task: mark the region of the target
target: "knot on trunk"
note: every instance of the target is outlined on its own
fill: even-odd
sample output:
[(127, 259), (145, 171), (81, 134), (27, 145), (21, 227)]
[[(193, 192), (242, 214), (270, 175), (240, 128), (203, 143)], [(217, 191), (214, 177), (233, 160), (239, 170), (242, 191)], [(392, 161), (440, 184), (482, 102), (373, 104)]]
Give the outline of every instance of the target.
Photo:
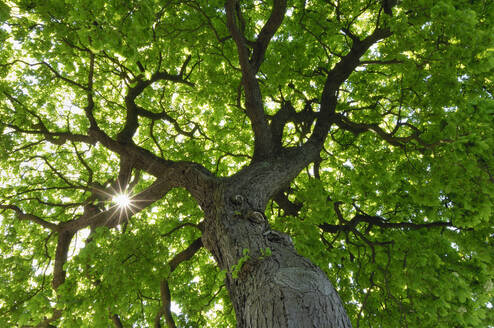
[(263, 234), (268, 240), (269, 241), (275, 243), (279, 243), (288, 246), (293, 246), (293, 242), (290, 236), (281, 232), (273, 230), (269, 230), (263, 233)]
[(233, 205), (233, 209), (236, 217), (239, 217), (247, 219), (251, 222), (257, 224), (261, 224), (267, 222), (265, 215), (260, 211), (254, 208), (253, 207), (248, 200), (244, 198), (245, 197), (239, 194), (235, 195), (230, 197), (230, 201)]
[(240, 205), (239, 206), (243, 204), (244, 202), (244, 197), (242, 195), (238, 194), (236, 195), (231, 198), (231, 202), (236, 205)]
[(252, 222), (258, 224), (260, 224), (266, 221), (265, 217), (263, 216), (265, 215), (260, 212), (256, 211), (249, 211), (247, 214), (247, 218)]

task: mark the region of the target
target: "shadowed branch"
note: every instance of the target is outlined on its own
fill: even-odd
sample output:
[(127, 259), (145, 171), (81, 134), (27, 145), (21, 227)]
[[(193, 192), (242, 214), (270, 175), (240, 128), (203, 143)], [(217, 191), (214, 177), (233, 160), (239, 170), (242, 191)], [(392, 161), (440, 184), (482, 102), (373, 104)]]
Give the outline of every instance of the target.
[[(170, 290), (167, 279), (163, 279), (160, 284), (160, 288), (161, 300), (162, 305), (159, 310), (155, 317), (155, 328), (161, 328), (161, 317), (164, 316), (167, 324), (168, 328), (175, 328), (176, 326), (172, 316), (171, 307), (171, 295)], [(181, 252), (175, 255), (168, 263), (170, 270), (169, 275), (176, 269), (179, 264), (192, 258), (203, 245), (201, 238), (197, 238), (191, 245)]]

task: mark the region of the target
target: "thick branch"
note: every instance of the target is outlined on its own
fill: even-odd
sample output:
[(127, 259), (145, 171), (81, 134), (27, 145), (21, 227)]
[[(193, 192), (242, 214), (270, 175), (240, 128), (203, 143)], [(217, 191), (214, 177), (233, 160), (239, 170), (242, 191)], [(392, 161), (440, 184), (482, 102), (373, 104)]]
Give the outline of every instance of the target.
[(99, 130), (99, 128), (95, 118), (94, 117), (93, 112), (94, 108), (93, 89), (94, 67), (95, 63), (95, 59), (94, 54), (90, 53), (90, 63), (88, 76), (87, 105), (84, 109), (86, 117), (87, 117), (90, 123), (90, 129), (95, 129)]
[(298, 202), (294, 202), (290, 201), (283, 191), (281, 191), (274, 195), (273, 199), (280, 207), (285, 213), (285, 215), (296, 216), (297, 216), (303, 205), (302, 204)]
[(29, 130), (21, 128), (15, 125), (9, 124), (4, 124), (8, 127), (16, 131), (21, 133), (33, 135), (40, 135), (44, 137), (47, 141), (53, 144), (61, 145), (69, 141), (77, 142), (81, 142), (94, 145), (96, 143), (96, 139), (95, 139), (90, 136), (80, 134), (76, 134), (68, 132), (51, 132), (47, 130)]
[(148, 118), (154, 121), (154, 120), (163, 119), (171, 123), (174, 127), (177, 132), (181, 134), (189, 137), (192, 138), (194, 137), (194, 133), (197, 131), (198, 127), (194, 124), (195, 126), (190, 132), (183, 130), (178, 121), (172, 117), (165, 111), (163, 110), (162, 112), (158, 113), (151, 112), (137, 105), (136, 107), (137, 111), (137, 113), (139, 116)]
[(351, 121), (346, 117), (340, 114), (334, 114), (334, 121), (337, 126), (343, 129), (351, 132), (357, 135), (364, 132), (371, 131), (375, 132), (379, 136), (390, 144), (396, 146), (401, 147), (407, 142), (413, 139), (418, 139), (418, 131), (415, 131), (411, 136), (405, 137), (396, 137), (391, 134), (386, 132), (376, 123), (356, 123)]
[(373, 216), (365, 214), (358, 214), (353, 217), (350, 221), (344, 221), (347, 223), (340, 225), (335, 225), (324, 223), (318, 226), (324, 231), (331, 233), (344, 232), (355, 231), (358, 224), (363, 222), (368, 223), (371, 227), (373, 225), (388, 229), (404, 229), (415, 230), (428, 228), (445, 227), (454, 227), (451, 222), (438, 222), (422, 223), (400, 222), (396, 223), (388, 222), (385, 218), (378, 216)]
[(249, 62), (249, 53), (246, 42), (245, 37), (242, 33), (240, 29), (238, 28), (235, 16), (236, 11), (237, 1), (235, 0), (228, 0), (225, 4), (227, 22), (227, 26), (236, 44), (239, 57), (239, 61), (242, 68), (242, 72), (249, 75), (249, 77), (253, 77), (255, 80), (254, 72), (253, 72)]
[[(360, 123), (354, 122), (341, 114), (337, 113), (333, 115), (334, 123), (339, 127), (356, 135), (369, 131), (373, 131), (375, 133), (383, 140), (394, 146), (405, 148), (406, 143), (412, 140), (416, 141), (423, 148), (432, 148), (441, 144), (453, 142), (449, 139), (442, 139), (434, 143), (428, 143), (420, 138), (421, 131), (416, 127), (409, 123), (397, 123), (392, 132), (387, 132), (376, 123)], [(397, 137), (395, 135), (398, 129), (403, 126), (410, 128), (413, 132), (409, 135), (405, 137)]]
[(179, 264), (192, 258), (199, 249), (203, 246), (201, 238), (198, 238), (188, 247), (184, 250), (173, 257), (169, 262), (170, 269), (170, 273), (174, 271)]
[(162, 306), (157, 314), (155, 318), (155, 328), (161, 328), (161, 318), (164, 314), (168, 328), (175, 328), (176, 326), (171, 311), (171, 295), (167, 279), (162, 279), (160, 286), (160, 290)]
[(69, 249), (70, 243), (74, 234), (73, 232), (65, 231), (61, 231), (58, 236), (58, 240), (55, 255), (55, 261), (53, 274), (52, 287), (56, 291), (59, 286), (65, 282), (66, 272), (63, 267), (67, 260), (68, 251)]
[(131, 143), (120, 143), (95, 132), (95, 135), (102, 144), (109, 149), (125, 157), (132, 158), (133, 169), (138, 169), (148, 173), (160, 179), (168, 184), (169, 188), (183, 187), (189, 191), (194, 198), (200, 203), (209, 198), (208, 192), (210, 191), (212, 184), (216, 184), (218, 179), (214, 176), (205, 168), (202, 165), (190, 162), (177, 162), (163, 159), (153, 154), (147, 150)]
[(121, 142), (130, 142), (138, 127), (138, 107), (135, 102), (135, 100), (145, 89), (147, 87), (153, 83), (162, 80), (171, 81), (177, 83), (182, 83), (190, 86), (194, 86), (194, 84), (184, 79), (183, 76), (187, 65), (190, 60), (189, 56), (182, 66), (179, 74), (175, 75), (170, 74), (165, 71), (153, 74), (149, 80), (138, 80), (136, 86), (129, 88), (128, 92), (125, 98), (126, 112), (126, 119), (124, 128), (119, 133), (117, 136), (117, 140)]
[(334, 115), (337, 103), (337, 93), (340, 87), (360, 63), (360, 59), (371, 46), (381, 40), (391, 35), (391, 32), (385, 28), (378, 28), (370, 35), (362, 40), (354, 39), (351, 49), (348, 54), (343, 57), (328, 74), (321, 98), (320, 109), (320, 115), (317, 121), (312, 135), (309, 140), (309, 144), (313, 144), (320, 149), (326, 138), (330, 127), (333, 122)]
[[(85, 206), (83, 215), (78, 218), (61, 224), (61, 229), (74, 233), (79, 230), (87, 227), (96, 228), (102, 226), (112, 228), (127, 221), (133, 215), (143, 210), (156, 201), (164, 197), (172, 187), (170, 186), (169, 182), (164, 179), (157, 179), (152, 185), (137, 195), (131, 195), (130, 204), (129, 208), (124, 208), (114, 205), (108, 209), (90, 203)], [(106, 203), (111, 201), (112, 197), (121, 191), (112, 186), (105, 189), (95, 187), (93, 191), (93, 197), (99, 200), (98, 204)], [(125, 191), (125, 186), (121, 189)]]
[(281, 25), (284, 18), (286, 12), (287, 6), (286, 0), (274, 0), (273, 8), (271, 14), (269, 18), (261, 30), (254, 45), (251, 63), (256, 73), (259, 69), (262, 62), (263, 62), (265, 53), (267, 49), (269, 43), (272, 38)]
[(292, 122), (296, 124), (301, 124), (307, 129), (305, 130), (310, 130), (311, 125), (317, 117), (318, 113), (312, 111), (311, 105), (315, 101), (307, 100), (304, 110), (300, 112), (296, 112), (295, 108), (293, 106), (290, 101), (283, 101), (280, 109), (272, 118), (270, 126), (271, 127), (273, 144), (276, 148), (280, 149), (282, 145), (283, 130), (287, 122)]
[(283, 149), (278, 153), (269, 157), (262, 162), (251, 163), (249, 166), (228, 179), (227, 186), (227, 193), (231, 195), (241, 195), (248, 199), (252, 195), (256, 195), (255, 199), (255, 203), (250, 203), (251, 207), (257, 211), (263, 211), (268, 201), (287, 186), (300, 172), (305, 167), (319, 158), (319, 151), (315, 149), (296, 147), (298, 148), (287, 148)]
[(360, 61), (360, 64), (363, 65), (387, 65), (400, 64), (404, 62), (402, 60), (392, 59), (390, 60), (366, 60)]
[(19, 219), (22, 220), (26, 220), (31, 221), (40, 225), (53, 231), (58, 231), (58, 226), (55, 224), (44, 220), (37, 216), (31, 214), (27, 214), (23, 212), (20, 208), (14, 205), (4, 205), (0, 204), (0, 209), (9, 209), (14, 211)]
[[(162, 306), (157, 314), (155, 318), (155, 328), (161, 328), (161, 318), (164, 314), (168, 328), (175, 328), (176, 326), (172, 316), (171, 309), (171, 295), (167, 279), (162, 279), (160, 286), (160, 292), (161, 296)], [(170, 274), (176, 269), (179, 264), (192, 258), (199, 249), (203, 246), (201, 238), (197, 238), (191, 245), (181, 252), (176, 255), (170, 260), (168, 264), (170, 268)]]
[(249, 52), (246, 39), (241, 30), (238, 26), (235, 13), (237, 5), (237, 0), (228, 0), (225, 5), (227, 20), (227, 26), (237, 47), (242, 74), (242, 83), (245, 95), (246, 111), (251, 123), (255, 138), (254, 143), (254, 160), (269, 156), (273, 151), (271, 134), (264, 111), (264, 106), (259, 84), (256, 77), (256, 74), (261, 64), (269, 42), (281, 24), (286, 10), (286, 0), (276, 0), (270, 17), (262, 29), (254, 45), (254, 53), (251, 61), (249, 57)]

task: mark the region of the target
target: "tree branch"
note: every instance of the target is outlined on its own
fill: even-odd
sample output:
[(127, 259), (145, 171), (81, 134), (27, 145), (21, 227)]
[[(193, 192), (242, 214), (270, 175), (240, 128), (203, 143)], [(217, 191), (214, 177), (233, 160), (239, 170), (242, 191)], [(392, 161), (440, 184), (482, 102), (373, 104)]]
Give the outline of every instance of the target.
[[(155, 328), (161, 328), (161, 318), (164, 314), (168, 328), (175, 328), (176, 326), (172, 316), (171, 309), (171, 295), (167, 279), (162, 279), (160, 286), (160, 290), (162, 306), (159, 311), (155, 317)], [(170, 270), (170, 274), (176, 269), (179, 264), (192, 258), (203, 245), (201, 238), (198, 238), (188, 247), (184, 250), (173, 257), (168, 263)]]
[(332, 70), (328, 72), (321, 98), (320, 107), (320, 114), (318, 118), (313, 132), (307, 144), (311, 146), (315, 145), (317, 149), (321, 149), (330, 127), (333, 122), (337, 101), (337, 94), (340, 87), (360, 63), (360, 59), (371, 46), (381, 40), (390, 36), (391, 32), (386, 28), (376, 28), (372, 34), (362, 40), (354, 37), (352, 46), (348, 54), (342, 57)]
[(187, 65), (190, 60), (189, 56), (183, 64), (178, 75), (172, 75), (164, 71), (154, 73), (149, 80), (138, 80), (136, 86), (129, 88), (125, 98), (126, 112), (126, 119), (124, 128), (118, 133), (117, 138), (118, 142), (130, 142), (138, 127), (138, 107), (135, 102), (135, 99), (150, 85), (155, 82), (163, 80), (170, 81), (177, 83), (182, 83), (190, 86), (194, 86), (194, 84), (184, 79), (183, 76)]
[(52, 72), (54, 73), (56, 77), (66, 82), (83, 90), (88, 91), (89, 89), (88, 87), (84, 86), (79, 83), (68, 78), (63, 76), (51, 66), (51, 65), (44, 61), (42, 61), (42, 62), (34, 64), (27, 64), (30, 66), (40, 65), (44, 65), (46, 67)]
[[(162, 190), (182, 187), (189, 191), (201, 206), (210, 201), (209, 194), (213, 187), (220, 180), (203, 166), (196, 163), (184, 161), (173, 161), (164, 159), (155, 155), (148, 150), (138, 146), (133, 143), (115, 141), (101, 131), (91, 130), (91, 136), (100, 142), (103, 146), (125, 158), (131, 162), (131, 167), (148, 173), (156, 177), (162, 184)], [(144, 200), (139, 203), (147, 203)]]
[[(445, 227), (455, 227), (451, 222), (438, 222), (422, 223), (400, 222), (397, 223), (389, 222), (384, 218), (379, 216), (373, 216), (365, 214), (358, 214), (353, 217), (349, 222), (344, 220), (345, 224), (335, 225), (324, 223), (318, 226), (324, 231), (331, 233), (344, 232), (355, 231), (358, 224), (363, 222), (367, 223), (371, 226), (376, 226), (387, 229), (403, 229), (416, 230), (428, 228)], [(370, 228), (366, 229), (369, 230)]]
[(66, 272), (63, 267), (66, 262), (69, 249), (70, 243), (74, 235), (74, 232), (66, 231), (60, 231), (58, 237), (57, 245), (55, 255), (55, 261), (53, 275), (52, 286), (55, 291), (57, 290), (59, 286), (65, 282)]
[(287, 7), (287, 3), (286, 0), (274, 0), (272, 12), (271, 12), (270, 16), (258, 35), (255, 43), (253, 49), (253, 53), (250, 61), (256, 73), (258, 71), (264, 59), (264, 56), (270, 41), (274, 35), (281, 25), (285, 15)]
[(174, 271), (179, 264), (192, 258), (199, 249), (203, 246), (201, 238), (198, 238), (190, 245), (184, 250), (173, 257), (169, 262), (170, 269), (170, 273)]
[(18, 132), (26, 134), (35, 135), (40, 135), (44, 136), (47, 141), (51, 143), (59, 145), (63, 144), (67, 141), (82, 142), (90, 144), (95, 144), (96, 140), (95, 139), (85, 135), (70, 133), (72, 132), (50, 132), (47, 128), (42, 119), (42, 117), (35, 112), (31, 110), (26, 106), (18, 99), (12, 95), (4, 91), (3, 93), (9, 100), (14, 108), (16, 104), (35, 118), (37, 122), (35, 126), (37, 129), (35, 130), (31, 129), (27, 129), (17, 125), (9, 123), (4, 123), (4, 125)]
[(297, 216), (299, 212), (303, 206), (303, 204), (298, 202), (294, 202), (290, 201), (283, 191), (281, 191), (274, 195), (273, 199), (280, 207), (284, 211), (285, 215), (296, 216)]
[(90, 63), (88, 77), (87, 104), (85, 108), (84, 107), (85, 114), (90, 123), (90, 129), (98, 130), (101, 131), (98, 126), (93, 114), (94, 107), (93, 90), (94, 69), (95, 63), (95, 57), (93, 53), (90, 53)]
[(155, 328), (161, 328), (161, 318), (164, 314), (168, 328), (177, 328), (173, 318), (171, 311), (171, 295), (167, 279), (163, 279), (160, 284), (160, 291), (162, 306), (157, 314), (155, 318)]
[(379, 65), (386, 65), (399, 64), (404, 62), (402, 60), (392, 59), (390, 60), (366, 60), (360, 61), (360, 64), (363, 65), (370, 65), (374, 64)]
[[(182, 128), (177, 120), (172, 117), (167, 113), (163, 109), (163, 111), (159, 113), (155, 113), (147, 110), (143, 108), (140, 106), (136, 105), (137, 114), (142, 117), (145, 117), (150, 119), (154, 121), (154, 120), (163, 119), (171, 123), (174, 127), (177, 132), (188, 137), (193, 138), (194, 134), (197, 130), (198, 129), (196, 124), (194, 123), (195, 127), (190, 131), (189, 132), (182, 129)], [(162, 108), (161, 104), (160, 105)]]
[(174, 232), (179, 230), (185, 227), (190, 226), (188, 227), (193, 227), (200, 230), (201, 231), (203, 231), (203, 222), (202, 220), (199, 224), (195, 224), (190, 222), (187, 222), (180, 224), (173, 228), (169, 231), (163, 234), (161, 234), (161, 237), (167, 237), (174, 233)]
[(113, 323), (115, 327), (116, 328), (123, 328), (123, 325), (118, 315), (117, 314), (113, 314), (111, 317)]
[(58, 319), (62, 316), (62, 311), (57, 309), (54, 309), (51, 317), (45, 319), (37, 325), (36, 324), (35, 328), (56, 328), (56, 327), (50, 324), (52, 322)]
[(31, 214), (27, 214), (22, 211), (18, 206), (12, 205), (4, 205), (0, 204), (0, 209), (4, 209), (7, 210), (7, 209), (12, 210), (16, 213), (17, 217), (21, 220), (27, 220), (38, 224), (53, 231), (58, 231), (59, 227), (55, 224), (44, 220), (37, 216)]
[(53, 144), (61, 145), (69, 141), (77, 142), (81, 142), (93, 145), (95, 144), (97, 140), (90, 136), (79, 134), (75, 134), (68, 132), (51, 132), (47, 130), (30, 130), (24, 129), (12, 124), (6, 124), (4, 125), (20, 133), (28, 134), (33, 135), (40, 135), (44, 136), (47, 141)]
[(263, 27), (254, 45), (254, 53), (252, 59), (249, 58), (249, 52), (246, 39), (242, 31), (237, 25), (236, 13), (238, 2), (235, 0), (228, 0), (225, 5), (227, 21), (227, 26), (237, 47), (242, 74), (242, 83), (245, 95), (245, 103), (247, 115), (250, 119), (255, 138), (254, 143), (254, 160), (267, 157), (271, 155), (273, 150), (271, 132), (268, 125), (264, 111), (264, 106), (259, 84), (256, 77), (256, 74), (261, 64), (269, 42), (281, 24), (286, 10), (286, 0), (275, 0), (271, 16)]
[(346, 117), (338, 113), (334, 115), (334, 123), (339, 127), (343, 129), (351, 132), (357, 135), (364, 132), (371, 131), (375, 132), (379, 136), (390, 144), (399, 147), (403, 147), (405, 143), (413, 139), (418, 139), (418, 131), (416, 131), (411, 135), (407, 137), (397, 137), (393, 136), (393, 134), (385, 132), (377, 123), (356, 123), (351, 121)]
[(313, 111), (311, 105), (316, 101), (312, 100), (307, 100), (303, 110), (297, 113), (290, 101), (283, 100), (280, 108), (272, 118), (270, 126), (272, 133), (272, 137), (273, 143), (275, 148), (281, 149), (282, 143), (283, 131), (286, 123), (291, 122), (304, 126), (304, 130), (309, 130), (317, 116), (319, 114)]

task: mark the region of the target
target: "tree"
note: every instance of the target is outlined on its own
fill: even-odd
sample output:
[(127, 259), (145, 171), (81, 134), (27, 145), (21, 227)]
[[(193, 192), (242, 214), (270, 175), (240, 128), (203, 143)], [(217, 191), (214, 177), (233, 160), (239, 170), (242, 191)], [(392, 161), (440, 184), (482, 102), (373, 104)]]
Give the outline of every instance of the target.
[(1, 3), (0, 103), (1, 161), (0, 182), (0, 325), (7, 327), (163, 327), (274, 327), (351, 327), (406, 327), (484, 327), (493, 322), (493, 281), (494, 127), (493, 70), (494, 3), (490, 0), (394, 1), (388, 0), (274, 1), (156, 1), (19, 0)]

